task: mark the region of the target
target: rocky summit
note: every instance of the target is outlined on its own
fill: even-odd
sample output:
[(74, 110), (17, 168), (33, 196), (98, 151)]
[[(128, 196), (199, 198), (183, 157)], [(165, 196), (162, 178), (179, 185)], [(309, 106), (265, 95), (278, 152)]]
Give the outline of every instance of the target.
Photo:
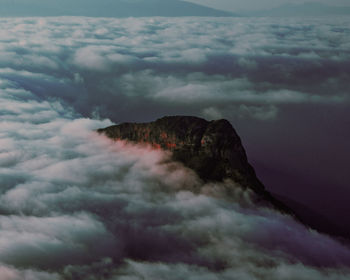
[(259, 199), (268, 202), (281, 211), (291, 213), (291, 211), (282, 203), (273, 197), (270, 193), (266, 191), (263, 185), (256, 176), (254, 169), (248, 162), (246, 154), (241, 142), (240, 138), (230, 123), (224, 119), (209, 121), (201, 118), (190, 116), (166, 116), (153, 122), (145, 123), (124, 123), (97, 130), (99, 133), (103, 133), (110, 138), (117, 140), (125, 140), (137, 143), (147, 143), (158, 149), (170, 150), (174, 160), (182, 162), (186, 166), (194, 170), (203, 181), (222, 181), (226, 179), (230, 179), (244, 188), (250, 188), (258, 195)]

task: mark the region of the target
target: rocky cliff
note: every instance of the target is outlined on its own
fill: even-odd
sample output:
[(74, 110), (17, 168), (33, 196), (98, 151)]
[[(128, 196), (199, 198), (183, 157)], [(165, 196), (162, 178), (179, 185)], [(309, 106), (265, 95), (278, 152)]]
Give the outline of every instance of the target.
[(153, 147), (171, 151), (174, 159), (181, 162), (186, 166), (194, 170), (203, 181), (222, 181), (225, 179), (231, 179), (243, 187), (252, 189), (263, 200), (270, 203), (281, 211), (291, 213), (291, 211), (282, 203), (270, 195), (256, 176), (254, 169), (248, 162), (246, 154), (239, 137), (230, 123), (224, 119), (212, 121), (207, 121), (200, 118), (189, 116), (167, 116), (150, 123), (124, 123), (97, 130), (102, 133), (113, 139), (127, 140), (137, 143), (150, 143)]

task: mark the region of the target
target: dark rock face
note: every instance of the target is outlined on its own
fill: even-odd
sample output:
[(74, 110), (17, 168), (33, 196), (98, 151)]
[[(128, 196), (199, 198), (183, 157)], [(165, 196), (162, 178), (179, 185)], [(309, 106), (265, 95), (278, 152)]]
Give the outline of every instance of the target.
[(171, 151), (174, 159), (181, 162), (186, 166), (194, 170), (203, 181), (222, 181), (228, 178), (239, 184), (244, 188), (249, 188), (255, 191), (260, 199), (270, 203), (281, 211), (291, 213), (291, 211), (283, 204), (271, 196), (265, 189), (263, 185), (258, 179), (252, 166), (248, 163), (246, 154), (239, 137), (230, 123), (224, 119), (212, 121), (207, 121), (200, 118), (189, 116), (170, 116), (159, 119), (154, 122), (146, 123), (125, 123), (97, 130), (102, 133), (113, 139), (127, 140), (137, 143), (150, 143), (153, 147)]

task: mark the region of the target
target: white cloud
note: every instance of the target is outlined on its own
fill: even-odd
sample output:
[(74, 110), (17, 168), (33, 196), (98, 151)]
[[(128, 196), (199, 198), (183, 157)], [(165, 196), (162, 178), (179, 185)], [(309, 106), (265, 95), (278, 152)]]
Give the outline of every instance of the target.
[[(243, 191), (231, 182), (204, 184), (193, 172), (169, 160), (169, 154), (143, 146), (135, 146), (122, 142), (114, 142), (93, 132), (98, 128), (113, 124), (102, 115), (93, 120), (87, 117), (101, 112), (116, 118), (140, 116), (150, 118), (149, 114), (168, 109), (177, 112), (183, 108), (210, 118), (220, 118), (234, 115), (238, 118), (268, 121), (277, 118), (284, 104), (339, 104), (348, 102), (348, 96), (341, 92), (315, 92), (308, 76), (302, 87), (293, 84), (298, 66), (309, 65), (311, 57), (303, 58), (311, 43), (315, 45), (311, 72), (317, 68), (327, 79), (322, 84), (327, 89), (346, 85), (348, 75), (332, 77), (327, 67), (339, 62), (333, 56), (343, 57), (338, 67), (347, 66), (348, 52), (337, 55), (335, 50), (344, 50), (350, 41), (332, 36), (334, 47), (330, 46), (323, 29), (312, 21), (306, 27), (290, 22), (283, 27), (259, 18), (256, 23), (250, 19), (133, 19), (68, 18), (39, 19), (1, 19), (0, 47), (4, 52), (0, 59), (0, 249), (0, 274), (5, 280), (20, 279), (100, 279), (103, 274), (108, 279), (234, 279), (349, 279), (350, 250), (345, 245), (307, 229), (289, 217), (253, 204), (250, 191)], [(234, 188), (236, 192), (228, 199), (226, 190)], [(280, 73), (279, 63), (286, 63), (285, 72)], [(328, 33), (332, 31), (329, 23), (325, 23)], [(288, 37), (281, 40), (281, 32)]]
[(207, 118), (211, 120), (215, 120), (223, 118), (223, 116), (217, 108), (213, 107), (208, 107), (203, 110), (203, 114), (205, 118)]
[(86, 68), (89, 70), (104, 71), (108, 71), (109, 69), (109, 60), (102, 55), (104, 54), (99, 53), (100, 51), (98, 47), (83, 47), (85, 48), (78, 49), (76, 53), (74, 58), (74, 62), (77, 66), (82, 68)]
[[(330, 20), (320, 22), (313, 18), (299, 24), (289, 20), (280, 23), (278, 19), (224, 18), (220, 19), (196, 18), (163, 19), (159, 18), (107, 19), (63, 17), (42, 19), (6, 19), (2, 21), (0, 72), (3, 82), (12, 83), (41, 96), (60, 98), (85, 115), (89, 112), (98, 112), (118, 119), (123, 110), (114, 110), (111, 104), (120, 104), (126, 111), (135, 110), (147, 101), (154, 106), (160, 107), (166, 105), (180, 111), (185, 108), (199, 114), (208, 107), (220, 107), (223, 117), (227, 117), (228, 108), (234, 105), (261, 106), (272, 103), (280, 111), (281, 104), (298, 103), (304, 104), (323, 103), (340, 103), (349, 101), (345, 88), (348, 77), (335, 73), (346, 69), (349, 57), (348, 49), (350, 42), (345, 35), (349, 27), (348, 22), (340, 20), (335, 24)], [(311, 73), (320, 73), (316, 81)], [(300, 68), (305, 73), (300, 76)], [(343, 29), (336, 29), (339, 24)], [(246, 113), (246, 118), (252, 118)], [(337, 82), (329, 83), (333, 79)]]
[[(108, 279), (148, 279), (161, 278), (170, 271), (171, 279), (220, 279), (234, 275), (241, 275), (242, 279), (254, 279), (259, 275), (271, 279), (288, 279), (289, 275), (309, 274), (309, 279), (322, 279), (323, 275), (332, 278), (347, 279), (349, 271), (340, 267), (350, 262), (350, 252), (347, 247), (330, 238), (309, 230), (289, 217), (255, 205), (250, 200), (250, 192), (244, 192), (230, 182), (205, 185), (189, 170), (168, 160), (169, 155), (146, 146), (135, 146), (122, 142), (115, 142), (95, 133), (94, 129), (111, 124), (107, 119), (103, 121), (72, 117), (69, 112), (66, 116), (58, 104), (47, 101), (29, 101), (27, 97), (12, 99), (6, 89), (1, 93), (2, 105), (15, 115), (5, 115), (1, 120), (0, 140), (3, 144), (1, 153), (2, 163), (0, 170), (2, 178), (8, 178), (0, 196), (0, 226), (2, 234), (0, 240), (0, 255), (1, 269), (7, 280), (33, 277), (37, 279), (74, 279), (75, 275), (90, 275), (91, 279), (99, 279), (102, 269)], [(51, 112), (39, 123), (35, 112), (47, 111)], [(228, 199), (226, 189), (236, 188), (236, 194)], [(14, 102), (17, 106), (8, 106)], [(22, 122), (25, 115), (26, 123)], [(289, 271), (287, 276), (283, 271)]]

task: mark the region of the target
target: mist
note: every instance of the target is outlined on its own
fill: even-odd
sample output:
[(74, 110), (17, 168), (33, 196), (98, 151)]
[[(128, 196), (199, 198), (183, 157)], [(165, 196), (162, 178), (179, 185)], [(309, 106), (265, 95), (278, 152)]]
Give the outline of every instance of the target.
[[(260, 207), (252, 202), (254, 195), (251, 191), (242, 189), (233, 182), (215, 183), (203, 183), (194, 172), (171, 160), (171, 154), (145, 146), (134, 145), (121, 141), (114, 141), (96, 133), (95, 128), (111, 125), (111, 121), (83, 118), (71, 108), (65, 107), (58, 101), (39, 101), (33, 93), (2, 82), (1, 100), (2, 112), (0, 131), (1, 162), (0, 226), (1, 230), (0, 247), (1, 279), (153, 279), (157, 278), (178, 279), (196, 279), (204, 277), (208, 279), (286, 279), (345, 279), (349, 277), (350, 250), (346, 245), (309, 229), (289, 216), (268, 208)], [(227, 196), (226, 188), (236, 189), (233, 195)]]
[[(0, 274), (1, 280), (34, 279), (313, 279), (349, 279), (350, 251), (348, 245), (300, 224), (291, 217), (253, 203), (254, 194), (229, 181), (221, 183), (204, 183), (191, 170), (171, 160), (171, 154), (147, 147), (108, 139), (96, 133), (96, 129), (125, 121), (148, 121), (164, 115), (181, 114), (202, 116), (208, 119), (228, 118), (242, 138), (250, 160), (257, 168), (258, 174), (269, 190), (303, 202), (347, 228), (350, 224), (344, 215), (348, 209), (348, 179), (349, 70), (349, 21), (345, 19), (310, 19), (299, 22), (290, 19), (180, 18), (137, 18), (120, 19), (69, 17), (47, 18), (0, 18), (0, 31)], [(226, 188), (237, 189), (233, 196), (227, 196)]]
[(348, 189), (349, 129), (349, 47), (349, 22), (346, 18), (306, 19), (298, 23), (293, 19), (186, 18), (102, 19), (68, 17), (64, 18), (45, 18), (1, 19), (1, 37), (0, 76), (3, 82), (33, 93), (38, 100), (58, 100), (83, 116), (95, 118), (109, 118), (117, 123), (125, 121), (151, 121), (162, 116), (180, 114), (195, 115), (209, 119), (226, 118), (231, 122), (241, 136), (249, 157), (267, 188), (271, 191), (302, 203), (336, 223), (349, 233), (350, 221), (341, 214), (350, 211), (347, 201)]

